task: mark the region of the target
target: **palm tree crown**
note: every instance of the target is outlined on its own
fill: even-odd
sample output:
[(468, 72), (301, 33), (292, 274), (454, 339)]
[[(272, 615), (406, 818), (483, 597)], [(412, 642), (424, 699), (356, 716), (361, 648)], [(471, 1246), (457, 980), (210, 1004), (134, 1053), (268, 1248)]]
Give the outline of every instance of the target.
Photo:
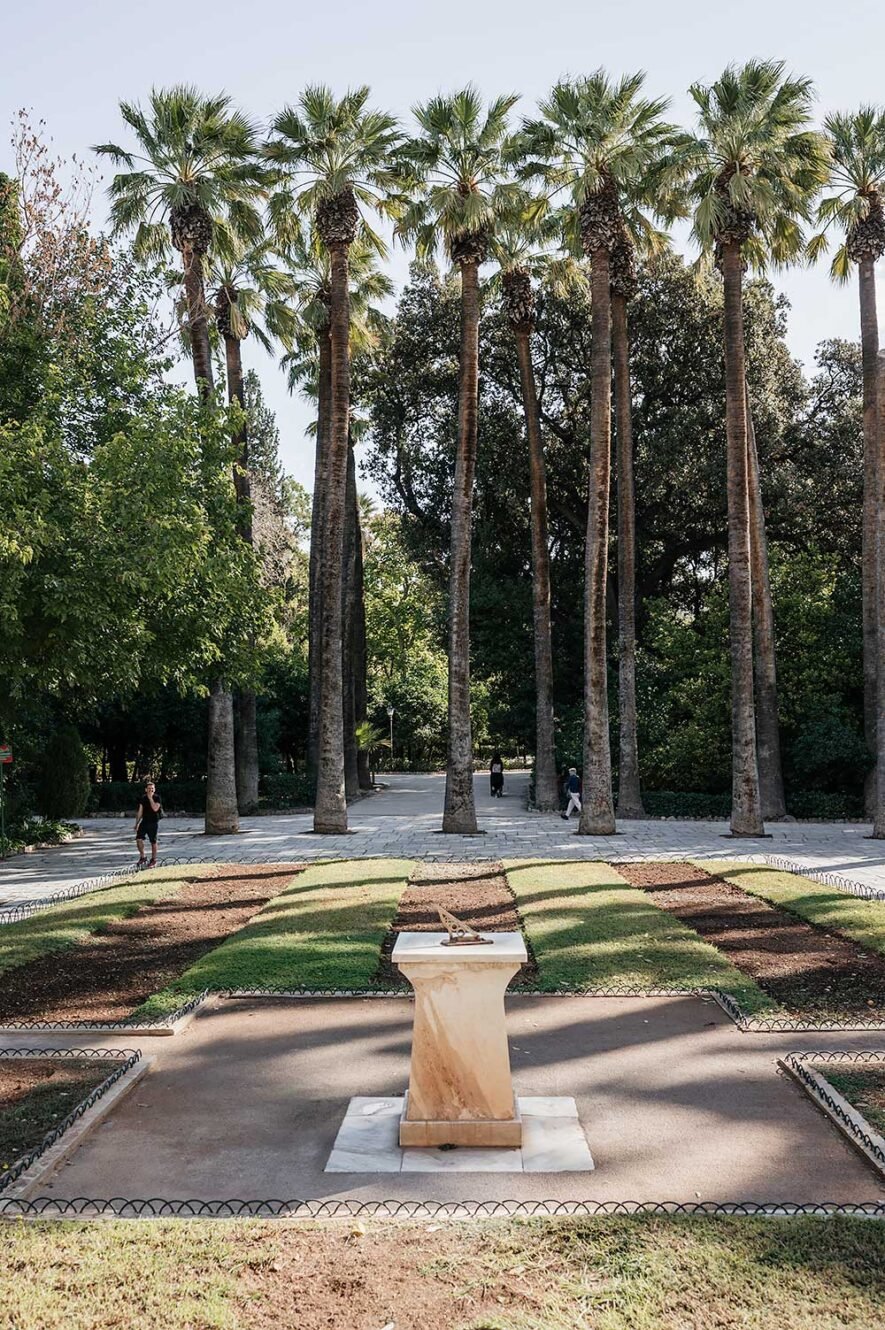
[(704, 253), (717, 252), (724, 243), (740, 244), (749, 263), (760, 270), (770, 260), (779, 266), (801, 255), (804, 242), (802, 223), (810, 220), (815, 195), (827, 179), (829, 152), (822, 135), (810, 127), (814, 87), (808, 78), (785, 77), (782, 61), (751, 61), (741, 67), (730, 66), (712, 86), (693, 85), (690, 91), (698, 109), (700, 134), (684, 143), (685, 159), (694, 159), (694, 172), (687, 194), (693, 203), (693, 237)]
[(304, 214), (314, 217), (323, 244), (352, 244), (361, 219), (364, 231), (381, 256), (385, 251), (384, 241), (367, 225), (367, 211), (390, 216), (395, 212), (399, 180), (391, 161), (400, 139), (395, 118), (367, 106), (370, 89), (365, 86), (347, 92), (339, 101), (327, 87), (307, 87), (295, 107), (287, 107), (273, 120), (271, 140), (264, 146), (268, 159), (286, 168), (286, 182), (271, 200), (270, 219), (280, 237), (293, 239), (292, 220)]
[(508, 135), (508, 114), (518, 99), (515, 95), (499, 96), (483, 111), (482, 97), (474, 87), (468, 86), (450, 97), (438, 96), (413, 109), (422, 132), (403, 146), (402, 159), (415, 196), (398, 224), (397, 235), (405, 241), (413, 240), (419, 258), (433, 257), (441, 241), (453, 262), (484, 262), (490, 238), (504, 219), (512, 215), (523, 193), (509, 177), (505, 151)]
[(207, 275), (219, 330), (223, 336), (231, 336), (241, 341), (251, 334), (269, 354), (275, 341), (280, 341), (287, 349), (291, 344), (298, 325), (293, 303), (297, 296), (297, 286), (291, 273), (279, 263), (270, 242), (266, 240), (254, 246), (228, 246), (210, 255)]
[(829, 182), (833, 191), (821, 200), (816, 214), (824, 229), (810, 242), (809, 251), (813, 259), (827, 248), (827, 231), (834, 223), (844, 231), (845, 239), (833, 258), (830, 272), (836, 281), (843, 282), (849, 278), (852, 264), (869, 257), (875, 262), (885, 251), (885, 214), (881, 196), (885, 188), (885, 110), (863, 105), (855, 114), (833, 113), (825, 119), (824, 126), (832, 154), (832, 163)]
[(512, 148), (512, 156), (520, 162), (520, 176), (540, 180), (550, 201), (565, 192), (577, 215), (581, 247), (589, 257), (597, 249), (615, 250), (627, 223), (641, 249), (659, 247), (658, 234), (642, 207), (662, 213), (678, 161), (672, 152), (675, 128), (662, 119), (669, 101), (639, 97), (646, 76), (640, 72), (612, 81), (603, 69), (584, 78), (557, 82), (549, 97), (540, 103), (541, 118), (525, 120)]
[(116, 233), (135, 232), (134, 251), (141, 260), (168, 256), (170, 238), (175, 250), (206, 254), (220, 230), (241, 241), (256, 241), (262, 232), (259, 205), (272, 175), (258, 157), (256, 130), (225, 94), (207, 97), (191, 86), (177, 85), (169, 89), (152, 89), (147, 112), (137, 104), (120, 102), (121, 115), (137, 137), (138, 151), (131, 152), (111, 142), (95, 146), (95, 151), (127, 169), (117, 174), (110, 185), (112, 230)]

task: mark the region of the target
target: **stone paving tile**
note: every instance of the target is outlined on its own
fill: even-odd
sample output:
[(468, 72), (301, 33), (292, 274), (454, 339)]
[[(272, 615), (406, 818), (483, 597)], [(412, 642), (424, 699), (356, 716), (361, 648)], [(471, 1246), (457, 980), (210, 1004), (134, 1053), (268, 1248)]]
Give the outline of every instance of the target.
[[(485, 775), (475, 778), (478, 817), (485, 834), (476, 837), (444, 836), (439, 833), (444, 786), (442, 774), (388, 776), (389, 789), (350, 807), (352, 835), (323, 837), (310, 835), (311, 815), (273, 815), (243, 819), (241, 834), (227, 837), (205, 837), (200, 818), (167, 818), (161, 825), (161, 860), (181, 856), (232, 862), (258, 857), (300, 862), (337, 857), (406, 857), (442, 861), (535, 857), (554, 859), (694, 858), (725, 857), (760, 861), (767, 854), (783, 856), (808, 869), (838, 873), (848, 879), (885, 889), (885, 842), (868, 839), (870, 827), (862, 824), (771, 823), (768, 840), (730, 839), (726, 823), (659, 820), (622, 822), (615, 837), (581, 837), (555, 814), (528, 812), (525, 807), (528, 774), (508, 773), (506, 799), (490, 800)], [(116, 870), (135, 860), (130, 817), (85, 820), (83, 838), (65, 845), (0, 863), (0, 904), (39, 898), (95, 875)]]

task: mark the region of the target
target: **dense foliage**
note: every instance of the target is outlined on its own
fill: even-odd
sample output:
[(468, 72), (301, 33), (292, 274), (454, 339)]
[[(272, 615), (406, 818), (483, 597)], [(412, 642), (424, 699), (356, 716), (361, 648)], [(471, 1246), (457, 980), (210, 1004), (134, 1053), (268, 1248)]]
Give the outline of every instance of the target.
[[(721, 290), (716, 281), (702, 282), (676, 257), (663, 257), (642, 268), (631, 312), (639, 593), (639, 715), (643, 781), (649, 789), (727, 794), (730, 772), (727, 588), (725, 584), (725, 499)], [(859, 595), (861, 465), (859, 351), (853, 344), (822, 343), (810, 378), (788, 352), (785, 341), (787, 308), (765, 282), (754, 282), (747, 291), (749, 376), (770, 542), (786, 772), (789, 789), (860, 793), (866, 762), (861, 734)], [(372, 418), (369, 471), (399, 521), (406, 549), (437, 594), (420, 596), (420, 615), (436, 621), (436, 641), (442, 641), (448, 539), (446, 528), (456, 424), (458, 293), (430, 268), (415, 268), (381, 348), (360, 379)], [(532, 742), (533, 708), (528, 473), (513, 337), (493, 295), (486, 300), (481, 327), (480, 441), (476, 491), (471, 635), (475, 686), (486, 694), (491, 738), (507, 751)], [(547, 449), (554, 606), (553, 614), (559, 750), (562, 760), (580, 758), (582, 664), (580, 635), (589, 425), (589, 323), (584, 295), (545, 290), (538, 304), (533, 349)], [(616, 723), (615, 631), (610, 639), (613, 727)], [(612, 617), (617, 600), (612, 550), (609, 601)]]

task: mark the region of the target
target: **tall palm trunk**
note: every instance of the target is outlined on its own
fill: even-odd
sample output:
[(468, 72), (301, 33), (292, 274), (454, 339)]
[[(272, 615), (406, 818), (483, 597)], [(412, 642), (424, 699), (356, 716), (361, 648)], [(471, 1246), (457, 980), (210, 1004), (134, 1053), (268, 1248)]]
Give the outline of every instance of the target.
[(638, 752), (638, 727), (636, 693), (636, 554), (632, 416), (629, 340), (626, 297), (618, 291), (611, 291), (612, 342), (614, 365), (617, 459), (619, 677), (619, 764), (617, 818), (641, 818), (645, 816), (641, 794)]
[(451, 519), (451, 552), (449, 614), (448, 723), (448, 754), (442, 832), (472, 834), (477, 832), (473, 785), (473, 761), (470, 700), (469, 628), (472, 504), (477, 444), (479, 293), (478, 262), (461, 262), (461, 329), (458, 432)]
[(769, 820), (782, 820), (786, 814), (780, 746), (773, 607), (770, 582), (767, 537), (761, 490), (760, 469), (748, 390), (746, 394), (751, 571), (757, 750), (762, 817)]
[(360, 798), (360, 789), (356, 727), (358, 720), (356, 712), (357, 675), (358, 662), (356, 658), (357, 636), (357, 547), (359, 536), (359, 520), (354, 451), (351, 443), (348, 448), (345, 507), (345, 525), (343, 567), (344, 584), (343, 597), (343, 655), (342, 660), (344, 736), (345, 789), (348, 801)]
[[(229, 402), (238, 404), (242, 414), (235, 434), (234, 483), (236, 493), (238, 530), (242, 539), (251, 547), (253, 539), (247, 427), (245, 417), (245, 396), (240, 339), (226, 332), (224, 336), (228, 393)], [(235, 753), (237, 801), (239, 812), (248, 815), (257, 811), (259, 800), (258, 785), (259, 781), (256, 696), (252, 689), (239, 689), (235, 701)]]
[[(879, 347), (874, 257), (866, 256), (858, 261), (862, 358), (864, 463), (862, 522), (862, 610), (864, 733), (871, 756), (875, 759), (877, 751), (877, 608), (877, 547), (878, 499), (877, 359)], [(868, 812), (872, 813), (877, 801), (876, 770), (874, 766), (867, 783)]]
[(209, 700), (209, 731), (205, 823), (206, 834), (234, 833), (238, 830), (234, 753), (234, 720), (232, 694), (219, 679), (211, 684)]
[(521, 325), (514, 328), (527, 433), (530, 475), (533, 614), (536, 703), (535, 779), (535, 804), (542, 812), (558, 809), (559, 796), (555, 754), (550, 564), (547, 513), (546, 470), (539, 408), (531, 353), (530, 326)]
[(323, 487), (322, 538), (318, 575), (320, 603), (320, 637), (318, 659), (320, 702), (317, 784), (314, 817), (314, 832), (333, 834), (347, 831), (347, 813), (344, 780), (344, 728), (342, 674), (342, 573), (350, 395), (349, 329), (350, 317), (348, 244), (335, 242), (329, 246), (331, 274), (330, 333), (331, 368), (330, 421), (327, 444), (327, 460)]
[(613, 804), (607, 678), (606, 601), (611, 432), (611, 309), (609, 255), (605, 248), (596, 248), (591, 258), (591, 449), (585, 565), (584, 629), (585, 649), (584, 707), (585, 719), (583, 806), (578, 828), (579, 834), (613, 834), (616, 830)]
[[(206, 808), (204, 825), (206, 834), (224, 834), (236, 832), (239, 826), (237, 804), (233, 728), (233, 696), (221, 679), (212, 680), (209, 705)], [(201, 256), (191, 249), (183, 251), (184, 279), (193, 367), (198, 393), (202, 401), (208, 401), (214, 387)]]
[(877, 709), (880, 720), (876, 728), (877, 759), (873, 824), (873, 838), (885, 839), (885, 722), (881, 718), (885, 717), (885, 352), (879, 352), (877, 359), (877, 433), (875, 456), (877, 484), (877, 672)]
[(207, 400), (213, 389), (213, 374), (201, 256), (190, 249), (183, 252), (184, 280), (187, 307), (188, 327), (194, 373), (198, 392), (201, 400)]
[[(354, 633), (355, 709), (356, 726), (360, 726), (367, 720), (368, 698), (364, 563), (365, 556), (364, 536), (361, 524), (358, 520), (355, 565), (355, 603), (356, 613)], [(372, 790), (372, 780), (368, 748), (357, 748), (358, 785), (361, 791)]]
[(324, 492), (328, 455), (328, 444), (331, 410), (331, 342), (328, 328), (323, 330), (318, 335), (318, 386), (315, 473), (312, 506), (309, 564), (309, 641), (308, 664), (309, 715), (308, 728), (308, 773), (315, 785), (317, 779), (319, 744), (320, 688), (321, 586), (319, 572), (321, 564)]
[(764, 833), (759, 790), (753, 685), (753, 647), (745, 355), (742, 302), (742, 255), (739, 243), (727, 243), (722, 246), (722, 268), (724, 283), (724, 351), (726, 378), (726, 413), (729, 597), (732, 686), (732, 798), (731, 831), (736, 836), (757, 836)]

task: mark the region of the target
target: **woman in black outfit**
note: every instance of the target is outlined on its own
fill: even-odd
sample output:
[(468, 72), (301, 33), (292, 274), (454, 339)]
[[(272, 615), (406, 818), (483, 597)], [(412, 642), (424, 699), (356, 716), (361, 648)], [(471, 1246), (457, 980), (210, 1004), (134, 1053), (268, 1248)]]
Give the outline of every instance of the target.
[(490, 767), (490, 788), (491, 796), (500, 798), (503, 797), (504, 776), (504, 770), (503, 761), (500, 754), (497, 752), (493, 755)]

